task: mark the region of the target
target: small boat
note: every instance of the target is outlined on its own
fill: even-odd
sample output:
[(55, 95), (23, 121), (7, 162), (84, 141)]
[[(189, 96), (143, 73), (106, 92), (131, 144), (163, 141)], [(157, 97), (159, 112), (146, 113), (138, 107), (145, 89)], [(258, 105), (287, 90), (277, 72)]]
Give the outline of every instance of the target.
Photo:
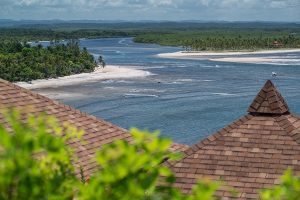
[(277, 75), (277, 73), (276, 72), (272, 72), (272, 77), (276, 77)]

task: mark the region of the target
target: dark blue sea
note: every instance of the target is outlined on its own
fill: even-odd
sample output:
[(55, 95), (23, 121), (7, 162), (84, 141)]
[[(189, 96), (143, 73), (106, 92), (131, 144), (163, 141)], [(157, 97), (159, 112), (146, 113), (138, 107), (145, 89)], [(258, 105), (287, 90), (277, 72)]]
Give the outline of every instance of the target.
[[(107, 64), (133, 66), (131, 67), (149, 71), (152, 75), (147, 77), (115, 80), (106, 80), (78, 85), (53, 88), (47, 88), (36, 90), (43, 93), (52, 92), (72, 94), (64, 96), (56, 96), (59, 100), (67, 104), (113, 123), (124, 128), (137, 127), (141, 129), (160, 130), (163, 136), (171, 138), (176, 142), (188, 144), (193, 144), (247, 113), (247, 109), (254, 97), (267, 79), (272, 79), (287, 101), (292, 111), (300, 115), (300, 53), (286, 53), (276, 54), (276, 57), (293, 58), (296, 62), (288, 63), (260, 64), (250, 64), (219, 62), (204, 60), (185, 60), (158, 58), (156, 54), (179, 51), (183, 49), (175, 47), (167, 47), (150, 44), (138, 44), (133, 42), (131, 38), (113, 38), (108, 39), (80, 40), (81, 46), (85, 46), (96, 57), (102, 54)], [(272, 77), (272, 72), (276, 72), (278, 77)]]

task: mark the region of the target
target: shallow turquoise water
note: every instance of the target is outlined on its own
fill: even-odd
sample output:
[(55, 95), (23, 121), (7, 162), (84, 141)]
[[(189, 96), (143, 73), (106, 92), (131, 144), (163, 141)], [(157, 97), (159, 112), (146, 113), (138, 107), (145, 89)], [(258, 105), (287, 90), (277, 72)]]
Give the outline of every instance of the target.
[[(173, 47), (163, 47), (158, 45), (133, 43), (131, 38), (115, 38), (111, 39), (82, 40), (81, 45), (87, 47), (89, 51), (96, 56), (103, 54), (107, 64), (133, 65), (150, 72), (155, 75), (142, 78), (115, 80), (108, 80), (73, 86), (62, 87), (48, 90), (54, 90), (83, 95), (84, 96), (71, 98), (61, 98), (60, 100), (79, 109), (109, 121), (124, 128), (135, 127), (152, 130), (158, 129), (162, 131), (162, 135), (171, 138), (177, 142), (189, 144), (195, 143), (229, 123), (245, 114), (248, 106), (267, 79), (272, 79), (287, 101), (292, 111), (300, 114), (300, 67), (299, 63), (292, 65), (238, 64), (222, 62), (167, 59), (155, 57), (158, 53), (178, 51), (182, 49)], [(300, 58), (300, 53), (277, 54), (277, 56)], [(279, 75), (275, 78), (271, 77), (273, 70)]]

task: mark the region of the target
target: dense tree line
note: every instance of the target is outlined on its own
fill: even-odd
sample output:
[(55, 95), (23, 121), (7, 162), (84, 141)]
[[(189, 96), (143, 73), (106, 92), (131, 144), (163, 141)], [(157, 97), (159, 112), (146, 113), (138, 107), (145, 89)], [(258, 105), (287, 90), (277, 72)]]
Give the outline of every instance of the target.
[(127, 37), (135, 35), (130, 31), (112, 30), (90, 29), (78, 29), (74, 30), (64, 29), (60, 30), (48, 29), (24, 28), (0, 28), (0, 39), (17, 39), (21, 41), (27, 41), (50, 40), (72, 39), (87, 38), (94, 38), (117, 37)]
[(67, 44), (55, 43), (51, 43), (51, 45), (44, 48), (43, 45), (31, 46), (27, 43), (23, 43), (16, 40), (6, 40), (0, 42), (0, 78), (14, 82), (17, 81), (28, 81), (36, 79), (53, 78), (74, 74), (93, 71), (97, 65), (92, 55), (88, 52), (86, 48), (80, 49), (78, 42), (74, 40), (70, 40)]
[(181, 42), (183, 46), (184, 46), (186, 50), (198, 51), (217, 50), (252, 50), (261, 49), (284, 48), (300, 48), (300, 39), (290, 35), (291, 36), (287, 36), (276, 38), (244, 38), (240, 37), (234, 38), (213, 38), (209, 37), (202, 39), (187, 39)]
[[(122, 27), (119, 29), (81, 29), (70, 27), (52, 29), (48, 28), (0, 28), (0, 77), (10, 81), (29, 81), (34, 79), (58, 77), (73, 74), (93, 71), (96, 65), (93, 56), (88, 53), (86, 49), (80, 49), (78, 43), (74, 41), (79, 38), (123, 37), (133, 36), (135, 42), (151, 43), (155, 43), (163, 45), (182, 46), (188, 51), (233, 50), (252, 50), (278, 48), (300, 48), (300, 27), (296, 25), (289, 27), (272, 27), (266, 28), (258, 27), (254, 28), (244, 27), (200, 27), (192, 26), (190, 29), (187, 23), (184, 27), (178, 25), (175, 27), (163, 28), (161, 23), (151, 27), (140, 25), (140, 28), (136, 27), (134, 28)], [(45, 40), (58, 41), (65, 39), (72, 40), (68, 44), (54, 43), (48, 47), (44, 48), (40, 45), (36, 46), (32, 46), (28, 45), (27, 41)], [(101, 58), (97, 61), (104, 67), (106, 62)]]
[(17, 39), (20, 41), (57, 40), (68, 39), (91, 38), (120, 37), (134, 37), (134, 42), (149, 43), (155, 43), (163, 45), (182, 46), (189, 50), (205, 51), (214, 50), (251, 50), (277, 48), (300, 48), (300, 29), (299, 25), (293, 25), (275, 24), (271, 26), (262, 27), (257, 24), (235, 24), (227, 25), (221, 24), (210, 26), (203, 24), (197, 24), (181, 23), (170, 26), (162, 24), (138, 24), (134, 25), (126, 23), (119, 27), (113, 26), (105, 29), (106, 26), (90, 25), (86, 27), (82, 26), (76, 27), (76, 25), (68, 26), (43, 26), (39, 28), (0, 28), (0, 40), (11, 39)]
[(135, 38), (135, 42), (150, 43), (155, 43), (163, 45), (181, 46), (190, 51), (208, 51), (212, 50), (216, 51), (227, 50), (254, 50), (261, 49), (284, 48), (300, 48), (300, 29), (278, 29), (272, 29), (269, 30), (259, 29), (206, 29), (194, 31), (174, 31), (173, 33), (161, 34), (150, 34), (140, 35)]

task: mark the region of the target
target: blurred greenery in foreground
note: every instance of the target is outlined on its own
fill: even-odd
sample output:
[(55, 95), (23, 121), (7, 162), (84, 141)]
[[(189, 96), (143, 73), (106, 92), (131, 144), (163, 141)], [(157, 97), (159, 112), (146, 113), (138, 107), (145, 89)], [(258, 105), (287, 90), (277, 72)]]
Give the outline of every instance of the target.
[[(63, 200), (67, 199), (86, 200), (92, 199), (129, 200), (135, 199), (140, 200), (174, 200), (209, 200), (218, 199), (213, 195), (220, 185), (220, 183), (208, 181), (200, 181), (194, 188), (191, 194), (183, 194), (173, 186), (175, 178), (170, 169), (160, 163), (167, 158), (173, 161), (180, 159), (180, 155), (172, 153), (168, 150), (171, 144), (171, 140), (159, 138), (157, 133), (148, 133), (135, 129), (131, 130), (133, 140), (130, 144), (126, 141), (120, 140), (102, 147), (96, 156), (96, 160), (99, 165), (99, 170), (91, 177), (85, 177), (77, 178), (72, 164), (73, 152), (65, 143), (69, 140), (79, 140), (82, 132), (67, 124), (59, 124), (55, 118), (42, 115), (37, 116), (27, 115), (24, 122), (24, 113), (14, 110), (3, 113), (9, 126), (0, 126), (0, 199), (10, 200), (25, 199), (53, 199)], [(262, 200), (280, 199), (295, 200), (300, 198), (300, 178), (292, 176), (292, 171), (288, 170), (282, 179), (282, 184), (271, 190), (263, 190), (262, 195)]]

